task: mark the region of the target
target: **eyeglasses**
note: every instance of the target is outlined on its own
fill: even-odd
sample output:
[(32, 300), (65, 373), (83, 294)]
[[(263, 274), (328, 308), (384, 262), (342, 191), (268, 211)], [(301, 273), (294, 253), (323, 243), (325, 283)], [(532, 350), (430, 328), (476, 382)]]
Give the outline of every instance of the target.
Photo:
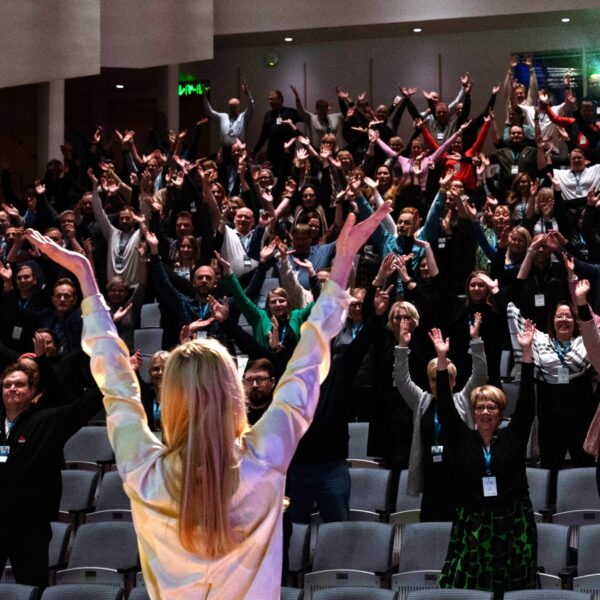
[(262, 385), (269, 381), (270, 381), (271, 378), (267, 376), (258, 376), (256, 377), (245, 377), (242, 379), (243, 385), (247, 386), (249, 387), (254, 385), (255, 384)]
[(499, 407), (493, 404), (489, 404), (491, 405), (476, 405), (474, 408), (474, 412), (478, 414), (481, 414), (487, 411), (489, 413), (495, 413), (499, 411)]

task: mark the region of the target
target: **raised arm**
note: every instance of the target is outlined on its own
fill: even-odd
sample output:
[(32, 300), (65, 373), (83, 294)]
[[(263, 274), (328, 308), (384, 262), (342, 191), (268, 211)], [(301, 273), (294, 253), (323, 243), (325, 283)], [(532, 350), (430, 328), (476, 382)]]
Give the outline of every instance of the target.
[(323, 292), (313, 309), (309, 318), (302, 326), (300, 340), (274, 393), (272, 404), (263, 417), (249, 433), (249, 441), (254, 443), (256, 450), (271, 466), (284, 472), (289, 464), (301, 437), (310, 425), (318, 402), (320, 385), (330, 370), (330, 341), (341, 329), (345, 321), (348, 298), (344, 291), (352, 267), (354, 256), (367, 240), (386, 214), (390, 213), (391, 205), (387, 202), (371, 217), (355, 226), (354, 214), (349, 215), (337, 240), (337, 250), (331, 271), (330, 280), (325, 284)]

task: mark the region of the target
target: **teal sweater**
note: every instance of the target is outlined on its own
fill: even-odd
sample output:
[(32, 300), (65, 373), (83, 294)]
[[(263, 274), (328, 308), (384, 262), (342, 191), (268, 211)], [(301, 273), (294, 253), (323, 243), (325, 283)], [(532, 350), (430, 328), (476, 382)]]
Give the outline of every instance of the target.
[[(248, 322), (252, 326), (255, 339), (262, 345), (268, 348), (269, 344), (268, 334), (271, 330), (272, 326), (269, 314), (265, 309), (258, 308), (245, 294), (240, 286), (238, 278), (234, 274), (230, 274), (223, 277), (223, 284), (225, 292), (233, 297), (237, 306)], [(295, 309), (291, 311), (288, 323), (289, 328), (294, 335), (297, 343), (300, 336), (300, 329), (303, 322), (308, 318), (314, 302), (312, 302), (303, 308), (299, 309)], [(280, 336), (283, 334), (280, 328)]]

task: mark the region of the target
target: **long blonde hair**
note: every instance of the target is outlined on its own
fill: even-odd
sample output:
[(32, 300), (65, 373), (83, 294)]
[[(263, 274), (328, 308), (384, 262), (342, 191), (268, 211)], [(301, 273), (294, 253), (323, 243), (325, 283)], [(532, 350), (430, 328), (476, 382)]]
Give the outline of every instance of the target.
[(176, 456), (182, 461), (182, 475), (173, 477), (166, 485), (172, 495), (179, 498), (179, 539), (186, 550), (211, 558), (227, 553), (240, 543), (241, 535), (233, 529), (230, 517), (231, 499), (238, 488), (240, 479), (239, 466), (242, 437), (248, 428), (243, 390), (234, 362), (224, 346), (211, 338), (186, 342), (172, 351), (165, 366), (161, 397), (161, 417), (167, 457)]

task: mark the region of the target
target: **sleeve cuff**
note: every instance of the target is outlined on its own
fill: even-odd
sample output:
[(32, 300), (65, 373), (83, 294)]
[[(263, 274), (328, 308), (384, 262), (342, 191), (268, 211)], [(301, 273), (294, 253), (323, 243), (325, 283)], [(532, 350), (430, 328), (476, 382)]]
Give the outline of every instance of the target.
[(105, 312), (110, 310), (102, 294), (96, 294), (84, 298), (81, 304), (81, 310), (82, 316), (89, 315), (98, 312)]

